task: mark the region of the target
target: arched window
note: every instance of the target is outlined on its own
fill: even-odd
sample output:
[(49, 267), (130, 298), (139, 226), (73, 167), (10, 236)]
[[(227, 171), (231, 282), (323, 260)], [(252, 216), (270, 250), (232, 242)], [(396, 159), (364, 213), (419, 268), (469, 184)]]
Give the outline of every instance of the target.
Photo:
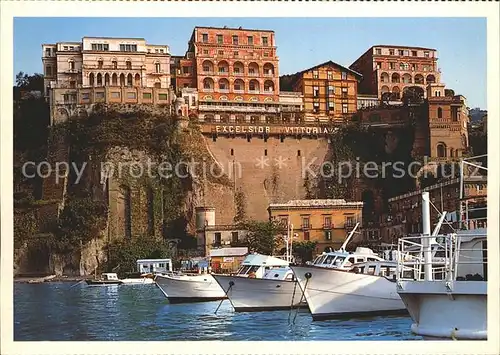
[(161, 64), (158, 62), (156, 62), (155, 65), (155, 69), (156, 73), (160, 73), (161, 71)]
[(446, 145), (443, 143), (438, 143), (437, 146), (437, 157), (440, 158), (446, 157)]
[(129, 70), (133, 69), (132, 68), (132, 64), (130, 60), (127, 60), (126, 63), (126, 68)]
[(118, 67), (118, 63), (116, 59), (115, 58), (112, 62), (113, 69), (117, 69)]
[(103, 68), (103, 62), (102, 58), (99, 58), (98, 63), (98, 68), (101, 69)]
[(442, 118), (442, 108), (440, 107), (439, 106), (437, 112), (438, 118)]
[(68, 62), (69, 68), (71, 71), (75, 69), (75, 64), (73, 60), (69, 60)]

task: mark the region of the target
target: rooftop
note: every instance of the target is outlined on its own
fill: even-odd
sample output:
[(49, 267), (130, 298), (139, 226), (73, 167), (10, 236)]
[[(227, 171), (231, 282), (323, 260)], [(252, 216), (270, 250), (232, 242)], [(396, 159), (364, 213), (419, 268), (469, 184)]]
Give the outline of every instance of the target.
[(338, 67), (343, 70), (351, 73), (360, 78), (362, 77), (362, 74), (359, 73), (351, 69), (329, 60), (325, 62), (312, 67), (301, 71), (296, 74), (296, 75), (299, 74), (299, 75), (308, 71), (314, 70), (314, 69), (322, 67), (326, 65), (330, 65)]
[(274, 33), (274, 30), (256, 29), (251, 29), (239, 27), (238, 28), (226, 27), (228, 26), (221, 27), (201, 26), (196, 26), (195, 29), (210, 29), (229, 30), (235, 30), (235, 31), (239, 30), (246, 31), (263, 32), (267, 32)]
[(363, 202), (348, 202), (344, 199), (311, 199), (309, 200), (291, 200), (285, 203), (281, 203), (271, 204), (269, 206), (270, 209), (276, 208), (299, 207), (324, 207), (347, 206), (359, 206), (359, 207), (363, 206)]
[(402, 48), (415, 49), (428, 50), (432, 51), (436, 51), (437, 50), (433, 48), (421, 47), (416, 46), (398, 45), (373, 45), (370, 49), (375, 47), (392, 48)]

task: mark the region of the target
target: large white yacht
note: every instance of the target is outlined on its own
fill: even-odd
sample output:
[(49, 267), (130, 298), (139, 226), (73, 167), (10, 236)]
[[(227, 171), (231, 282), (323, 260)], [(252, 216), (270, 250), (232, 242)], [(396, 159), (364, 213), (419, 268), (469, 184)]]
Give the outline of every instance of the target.
[[(423, 193), (423, 210), (424, 234), (417, 239), (410, 237), (400, 238), (399, 249), (402, 254), (413, 254), (413, 261), (403, 260), (398, 261), (397, 291), (405, 304), (414, 322), (411, 327), (412, 332), (424, 337), (435, 338), (487, 340), (487, 240), (486, 217), (468, 218), (474, 211), (468, 208), (470, 198), (464, 195), (464, 188), (460, 185), (460, 200), (465, 206), (461, 212), (462, 220), (461, 227), (466, 228), (447, 235), (430, 235), (429, 193)], [(431, 259), (430, 244), (434, 241), (441, 246), (444, 262), (437, 266)], [(464, 164), (474, 164), (462, 161), (461, 178), (462, 186), (464, 182)], [(446, 212), (441, 215), (443, 220)], [(416, 253), (414, 247), (418, 246)]]

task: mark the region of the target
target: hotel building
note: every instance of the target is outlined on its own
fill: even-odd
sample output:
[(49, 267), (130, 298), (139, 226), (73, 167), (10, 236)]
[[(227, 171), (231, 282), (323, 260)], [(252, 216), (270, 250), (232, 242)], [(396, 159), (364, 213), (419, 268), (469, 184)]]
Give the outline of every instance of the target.
[(44, 93), (51, 105), (56, 120), (61, 119), (71, 114), (71, 107), (78, 105), (90, 105), (98, 102), (135, 104), (146, 103), (170, 103), (170, 60), (169, 47), (165, 45), (155, 45), (147, 44), (144, 38), (136, 38), (84, 37), (81, 42), (64, 42), (42, 45), (42, 58), (44, 69)]
[(359, 93), (365, 94), (377, 95), (381, 99), (383, 94), (392, 93), (393, 99), (400, 99), (406, 87), (415, 86), (421, 87), (426, 94), (425, 88), (428, 84), (435, 83), (440, 83), (440, 70), (437, 65), (437, 53), (436, 49), (418, 47), (379, 45), (371, 47), (352, 64), (349, 67), (363, 76), (359, 86)]

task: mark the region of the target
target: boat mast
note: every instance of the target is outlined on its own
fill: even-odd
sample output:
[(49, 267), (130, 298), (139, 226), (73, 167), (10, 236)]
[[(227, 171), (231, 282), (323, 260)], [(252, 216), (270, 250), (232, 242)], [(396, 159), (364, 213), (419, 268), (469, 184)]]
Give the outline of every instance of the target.
[(340, 251), (345, 251), (345, 249), (347, 245), (353, 236), (355, 232), (355, 231), (359, 225), (359, 222), (357, 222), (355, 226), (349, 234), (344, 242), (340, 248)]
[(432, 281), (432, 255), (430, 241), (431, 231), (430, 214), (430, 210), (429, 191), (422, 192), (422, 207), (423, 229), (422, 243), (424, 258), (424, 265), (425, 281)]

